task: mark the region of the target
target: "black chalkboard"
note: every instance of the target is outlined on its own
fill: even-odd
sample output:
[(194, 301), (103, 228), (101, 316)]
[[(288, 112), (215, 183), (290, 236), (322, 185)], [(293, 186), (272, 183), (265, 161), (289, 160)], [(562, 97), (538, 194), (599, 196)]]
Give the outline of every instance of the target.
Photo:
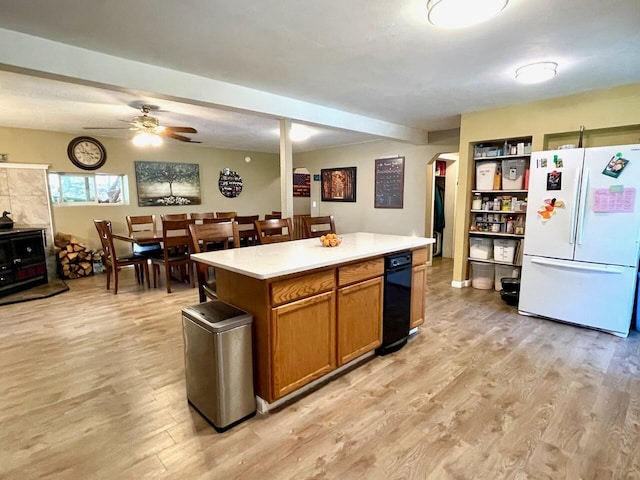
[(403, 209), (404, 173), (404, 157), (375, 159), (375, 208), (396, 208)]

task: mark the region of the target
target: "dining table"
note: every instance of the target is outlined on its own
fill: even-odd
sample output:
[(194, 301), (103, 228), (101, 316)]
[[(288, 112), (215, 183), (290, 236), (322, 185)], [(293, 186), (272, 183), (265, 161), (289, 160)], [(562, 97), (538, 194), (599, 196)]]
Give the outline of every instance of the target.
[[(156, 231), (152, 231), (135, 231), (128, 234), (112, 234), (113, 238), (114, 238), (143, 246), (158, 243), (163, 241), (163, 234), (162, 230)], [(167, 237), (185, 237), (185, 243), (189, 243), (190, 239), (188, 231), (172, 230), (167, 232)]]

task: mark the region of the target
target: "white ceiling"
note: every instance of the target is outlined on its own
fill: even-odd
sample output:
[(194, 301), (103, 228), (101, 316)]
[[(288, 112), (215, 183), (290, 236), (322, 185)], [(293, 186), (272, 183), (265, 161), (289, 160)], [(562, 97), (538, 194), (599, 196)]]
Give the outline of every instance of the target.
[[(510, 0), (505, 10), (490, 22), (463, 30), (451, 31), (437, 29), (426, 21), (425, 0), (325, 0), (321, 2), (294, 0), (153, 0), (138, 1), (122, 0), (31, 0), (27, 2), (0, 0), (0, 28), (98, 52), (245, 87), (400, 125), (429, 131), (458, 127), (461, 113), (640, 81), (640, 0)], [(223, 110), (208, 107), (194, 97), (175, 102), (158, 92), (137, 89), (135, 79), (113, 90), (51, 80), (4, 72), (0, 74), (0, 125), (84, 133), (83, 126), (119, 126), (138, 112), (131, 106), (146, 102), (162, 107), (157, 115), (163, 125), (191, 125), (200, 132), (192, 137), (212, 147), (278, 152), (277, 114), (250, 115), (239, 101), (236, 112), (231, 98)], [(354, 121), (350, 131), (320, 128), (321, 134), (293, 148), (298, 151), (365, 141), (372, 137)], [(558, 76), (545, 84), (522, 86), (513, 81), (514, 70), (521, 64), (545, 60), (559, 62)], [(14, 59), (22, 54), (20, 46), (0, 45), (0, 70), (25, 71)], [(131, 135), (127, 131), (94, 131), (95, 135)], [(71, 64), (55, 66), (57, 72), (79, 68)]]

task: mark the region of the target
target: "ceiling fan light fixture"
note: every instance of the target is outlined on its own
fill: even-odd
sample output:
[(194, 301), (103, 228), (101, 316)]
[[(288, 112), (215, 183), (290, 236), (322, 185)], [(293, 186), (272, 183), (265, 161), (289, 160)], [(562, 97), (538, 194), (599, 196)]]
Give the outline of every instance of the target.
[(139, 147), (152, 146), (156, 147), (161, 145), (163, 143), (161, 138), (157, 135), (142, 131), (144, 132), (138, 132), (134, 137), (132, 141), (134, 145)]
[(463, 28), (484, 22), (497, 15), (506, 7), (508, 0), (428, 0), (427, 4), (428, 16), (429, 22), (438, 27), (450, 29)]
[(554, 62), (539, 62), (525, 65), (517, 69), (515, 75), (515, 79), (519, 82), (525, 84), (531, 84), (540, 83), (552, 79), (557, 73), (558, 64)]

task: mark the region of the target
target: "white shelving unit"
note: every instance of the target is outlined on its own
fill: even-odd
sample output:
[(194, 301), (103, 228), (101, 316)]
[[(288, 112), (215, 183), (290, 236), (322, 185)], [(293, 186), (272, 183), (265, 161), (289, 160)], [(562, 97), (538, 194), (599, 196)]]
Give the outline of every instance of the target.
[[(522, 245), (525, 237), (526, 201), (528, 192), (525, 187), (527, 171), (531, 154), (531, 136), (478, 142), (473, 145), (474, 181), (471, 193), (470, 223), (468, 232), (470, 245), (476, 246), (470, 250), (468, 261), (514, 268), (521, 266)], [(493, 180), (480, 169), (480, 175), (485, 175), (480, 183), (475, 177), (478, 166), (482, 166), (482, 162), (497, 162)], [(509, 253), (513, 252), (513, 258), (511, 262), (494, 258), (494, 243), (485, 239), (492, 239), (501, 244), (495, 251), (505, 252), (502, 244), (507, 244)], [(521, 181), (521, 188), (503, 188), (503, 182), (510, 185)], [(502, 173), (503, 165), (510, 170)], [(473, 238), (482, 238), (486, 240), (471, 241)], [(477, 258), (474, 253), (483, 257), (490, 258)], [(515, 242), (504, 242), (504, 240), (514, 240)], [(510, 153), (503, 154), (506, 148)], [(484, 188), (478, 188), (478, 182)], [(492, 183), (489, 190), (487, 183)]]

